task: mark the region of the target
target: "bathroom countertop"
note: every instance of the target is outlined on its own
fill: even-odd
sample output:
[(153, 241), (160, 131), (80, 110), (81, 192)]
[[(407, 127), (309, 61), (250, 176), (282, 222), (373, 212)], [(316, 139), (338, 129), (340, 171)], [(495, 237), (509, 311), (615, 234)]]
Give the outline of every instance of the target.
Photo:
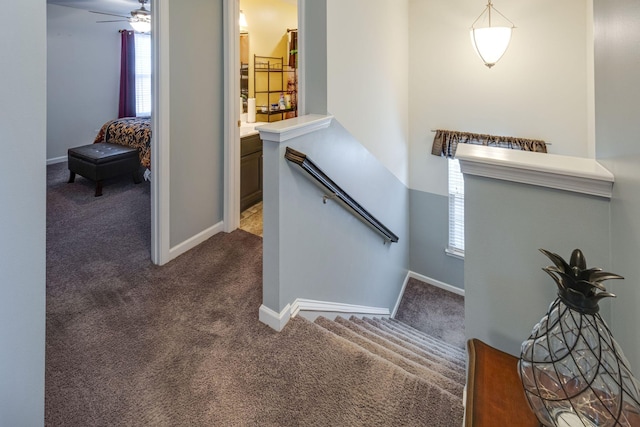
[(240, 138), (256, 134), (259, 132), (255, 129), (258, 125), (259, 126), (267, 124), (267, 122), (256, 122), (252, 123), (242, 122), (240, 128)]

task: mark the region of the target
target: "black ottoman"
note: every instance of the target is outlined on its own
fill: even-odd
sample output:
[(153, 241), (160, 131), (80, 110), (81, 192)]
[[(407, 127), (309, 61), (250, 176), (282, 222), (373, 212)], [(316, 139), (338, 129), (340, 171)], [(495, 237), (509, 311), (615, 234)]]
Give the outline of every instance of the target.
[(141, 182), (139, 173), (140, 163), (137, 149), (121, 145), (108, 143), (95, 143), (87, 145), (68, 149), (68, 168), (70, 171), (69, 184), (74, 182), (76, 173), (86, 178), (96, 182), (95, 198), (102, 195), (102, 180), (112, 178), (126, 174), (132, 174), (135, 183), (137, 184)]

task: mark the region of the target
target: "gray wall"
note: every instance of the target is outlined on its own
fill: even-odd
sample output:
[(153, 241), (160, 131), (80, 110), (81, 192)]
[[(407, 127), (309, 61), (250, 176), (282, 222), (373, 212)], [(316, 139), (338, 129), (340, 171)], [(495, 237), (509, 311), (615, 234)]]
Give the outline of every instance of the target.
[[(393, 308), (407, 272), (409, 240), (408, 229), (408, 192), (405, 186), (338, 123), (334, 120), (329, 128), (282, 143), (264, 141), (265, 180), (264, 185), (264, 248), (265, 254), (263, 296), (263, 304), (277, 313), (297, 298), (379, 307)], [(375, 232), (335, 201), (323, 202), (324, 191), (309, 179), (306, 173), (283, 158), (286, 145), (303, 152), (352, 197), (398, 236), (399, 242), (385, 245), (382, 237)]]
[[(3, 152), (0, 158), (0, 271), (0, 426), (42, 426), (44, 418), (45, 295), (45, 242), (46, 76), (46, 8), (43, 0), (23, 0), (4, 4), (0, 20), (0, 54), (3, 59), (3, 66), (0, 72), (0, 135)], [(28, 19), (29, 28), (25, 30), (24, 19)]]
[(409, 190), (410, 220), (410, 258), (409, 269), (414, 272), (459, 288), (464, 289), (464, 261), (446, 254), (445, 249), (448, 245), (448, 197), (432, 193), (424, 192), (417, 190)]
[(611, 244), (612, 270), (625, 277), (625, 281), (611, 281), (607, 287), (619, 297), (611, 301), (612, 311), (611, 327), (615, 336), (631, 364), (636, 377), (640, 372), (640, 302), (640, 264), (638, 260), (640, 252), (640, 146), (639, 142), (640, 128), (640, 104), (640, 86), (637, 79), (640, 74), (640, 57), (637, 50), (640, 45), (640, 3), (636, 0), (622, 0), (616, 1), (594, 0), (595, 31), (596, 125), (596, 146), (597, 158), (615, 174), (614, 196), (611, 205), (611, 223), (612, 233)]
[[(588, 265), (610, 271), (611, 265), (609, 254), (609, 200), (563, 191), (498, 180), (465, 175), (465, 293), (465, 325), (467, 338), (479, 338), (491, 345), (512, 354), (519, 355), (521, 343), (529, 336), (533, 327), (542, 317), (557, 294), (556, 284), (541, 268), (553, 263), (537, 250), (543, 248), (569, 259), (572, 250), (579, 247), (585, 255)], [(608, 301), (601, 304), (601, 315), (608, 321)]]
[(47, 5), (47, 159), (66, 160), (67, 148), (92, 143), (103, 123), (117, 117), (118, 111), (120, 60), (120, 35), (117, 30), (129, 25), (125, 22), (107, 23), (95, 23), (103, 17), (83, 10), (54, 5)]
[(186, 0), (169, 3), (170, 64), (170, 100), (171, 106), (170, 143), (170, 246), (175, 246), (222, 221), (223, 207), (223, 65), (222, 0)]
[(304, 49), (305, 73), (305, 86), (304, 90), (305, 98), (305, 110), (301, 113), (306, 114), (314, 113), (317, 114), (327, 114), (327, 7), (326, 0), (300, 0), (304, 5), (305, 14), (303, 18), (305, 39), (304, 38), (305, 45), (301, 48)]

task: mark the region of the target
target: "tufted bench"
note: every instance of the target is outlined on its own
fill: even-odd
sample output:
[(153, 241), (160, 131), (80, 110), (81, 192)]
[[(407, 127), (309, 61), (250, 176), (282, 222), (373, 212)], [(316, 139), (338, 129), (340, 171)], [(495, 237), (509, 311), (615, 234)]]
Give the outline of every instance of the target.
[(77, 174), (96, 182), (95, 198), (102, 195), (102, 180), (112, 178), (126, 174), (132, 174), (136, 184), (141, 182), (139, 173), (140, 163), (137, 149), (121, 145), (108, 143), (95, 143), (87, 145), (68, 149), (68, 168), (70, 172), (69, 183), (73, 183)]

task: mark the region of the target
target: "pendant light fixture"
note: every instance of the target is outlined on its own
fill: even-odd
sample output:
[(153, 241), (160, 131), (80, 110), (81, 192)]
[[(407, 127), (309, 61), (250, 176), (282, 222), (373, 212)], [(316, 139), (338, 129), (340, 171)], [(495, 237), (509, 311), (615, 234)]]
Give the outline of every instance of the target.
[[(502, 57), (509, 45), (512, 31), (515, 26), (512, 22), (496, 9), (493, 7), (492, 0), (488, 0), (488, 4), (480, 15), (473, 23), (470, 30), (471, 42), (476, 52), (488, 68), (493, 67), (498, 60)], [(492, 26), (492, 10), (508, 21), (511, 26)], [(476, 28), (476, 25), (482, 17), (488, 18), (488, 26), (484, 27)]]

